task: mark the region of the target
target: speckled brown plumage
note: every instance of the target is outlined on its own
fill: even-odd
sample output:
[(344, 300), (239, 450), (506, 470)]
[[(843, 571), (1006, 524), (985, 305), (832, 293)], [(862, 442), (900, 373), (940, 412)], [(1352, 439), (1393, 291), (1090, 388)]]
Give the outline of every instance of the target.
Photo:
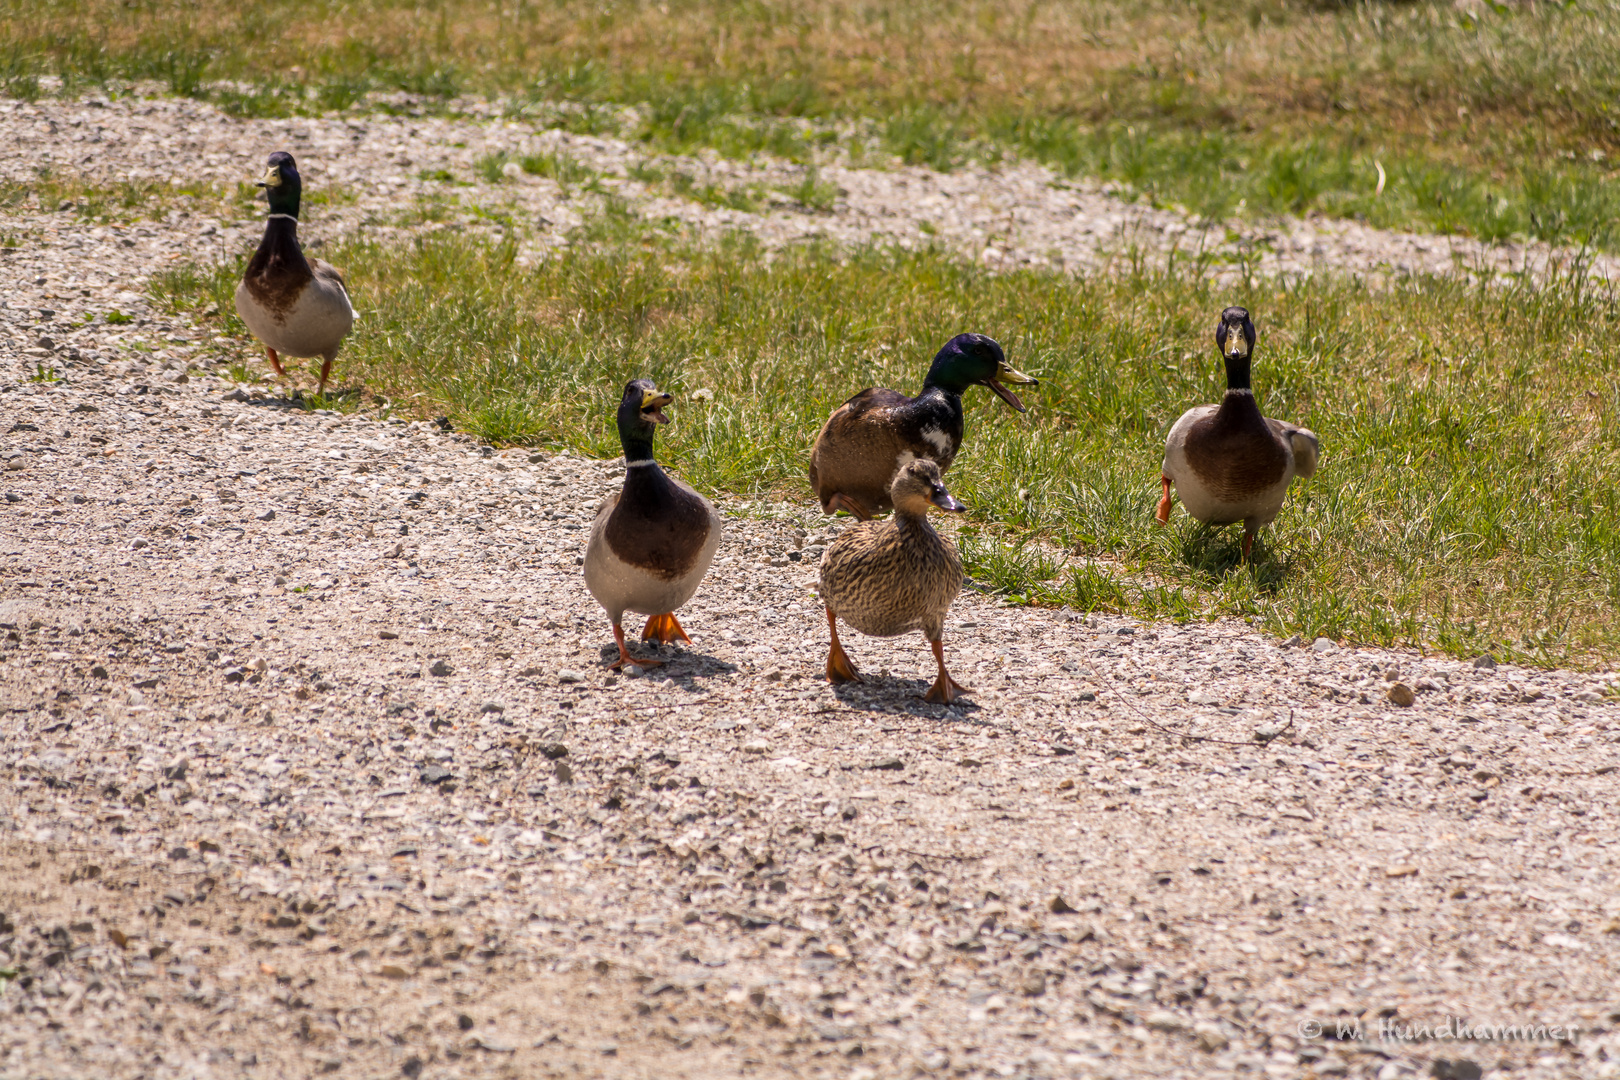
[(886, 522), (861, 522), (846, 529), (825, 551), (820, 568), (820, 592), (827, 609), (832, 638), (827, 674), (835, 682), (860, 680), (837, 638), (837, 618), (870, 636), (890, 637), (921, 629), (939, 661), (939, 676), (927, 699), (947, 703), (964, 690), (951, 680), (944, 667), (942, 647), (944, 617), (963, 584), (963, 569), (956, 547), (933, 528), (926, 516), (930, 505), (947, 510), (964, 509), (943, 487), (938, 466), (928, 459), (910, 462), (896, 473), (890, 492), (896, 515)]
[(963, 568), (955, 546), (936, 531), (925, 517), (898, 514), (890, 521), (857, 523), (846, 529), (824, 553), (820, 574), (821, 598), (849, 625), (870, 636), (889, 637), (920, 629), (928, 640), (940, 639), (945, 615), (962, 586)]

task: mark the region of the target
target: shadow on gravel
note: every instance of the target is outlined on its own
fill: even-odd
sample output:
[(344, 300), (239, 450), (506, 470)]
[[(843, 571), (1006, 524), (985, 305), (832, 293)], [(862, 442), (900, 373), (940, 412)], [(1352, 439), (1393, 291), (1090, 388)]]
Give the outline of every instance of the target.
[(867, 682), (837, 685), (832, 688), (835, 696), (847, 707), (875, 713), (945, 719), (961, 719), (978, 711), (979, 707), (968, 697), (959, 698), (953, 706), (938, 705), (922, 700), (931, 684), (930, 680), (896, 678), (863, 674)]
[(225, 395), (223, 400), (287, 411), (315, 412), (332, 407), (350, 399), (358, 399), (363, 392), (361, 387), (331, 391), (325, 394), (305, 398), (301, 390), (294, 390), (291, 395), (271, 394), (238, 388)]
[[(630, 648), (633, 655), (658, 660), (663, 663), (648, 670), (648, 677), (667, 678), (687, 690), (707, 690), (712, 688), (692, 681), (699, 676), (729, 675), (738, 672), (736, 665), (702, 652), (666, 646), (658, 646), (648, 643), (636, 643)], [(618, 657), (617, 648), (610, 643), (599, 648), (599, 658), (605, 666)]]

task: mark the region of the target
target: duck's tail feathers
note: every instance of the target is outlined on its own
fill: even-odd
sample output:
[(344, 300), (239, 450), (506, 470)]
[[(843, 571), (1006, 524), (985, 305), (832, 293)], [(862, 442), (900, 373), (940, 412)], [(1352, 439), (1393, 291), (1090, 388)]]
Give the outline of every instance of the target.
[(1311, 478), (1317, 470), (1319, 451), (1319, 440), (1315, 433), (1307, 429), (1295, 428), (1288, 435), (1294, 461), (1296, 475), (1302, 478)]

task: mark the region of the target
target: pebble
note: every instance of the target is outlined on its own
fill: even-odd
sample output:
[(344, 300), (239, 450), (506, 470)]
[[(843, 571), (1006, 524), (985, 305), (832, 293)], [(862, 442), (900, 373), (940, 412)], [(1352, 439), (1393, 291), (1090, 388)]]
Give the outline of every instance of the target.
[(1400, 707), (1411, 707), (1415, 702), (1415, 694), (1412, 688), (1404, 683), (1396, 682), (1391, 685), (1387, 692), (1387, 698), (1393, 704)]
[(1318, 637), (1312, 642), (1311, 649), (1314, 653), (1322, 654), (1338, 651), (1339, 645), (1331, 639), (1324, 637)]

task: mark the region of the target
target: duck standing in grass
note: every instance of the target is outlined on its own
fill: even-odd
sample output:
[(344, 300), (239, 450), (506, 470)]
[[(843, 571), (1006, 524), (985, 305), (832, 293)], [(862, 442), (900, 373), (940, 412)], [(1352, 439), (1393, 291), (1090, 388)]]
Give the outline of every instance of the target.
[(258, 185), (265, 188), (270, 209), (263, 237), (235, 293), (236, 312), (265, 347), (268, 359), (278, 376), (286, 377), (279, 354), (295, 357), (324, 357), (318, 392), (323, 392), (340, 345), (352, 328), (355, 317), (341, 272), (329, 264), (305, 257), (295, 234), (301, 198), (301, 181), (293, 157), (282, 150), (270, 154), (267, 172)]
[(890, 483), (897, 469), (911, 461), (925, 458), (935, 461), (942, 473), (951, 467), (964, 435), (964, 413), (960, 395), (971, 385), (986, 385), (1016, 411), (1025, 412), (1022, 402), (1005, 384), (1038, 385), (1038, 380), (1009, 366), (998, 342), (982, 334), (961, 334), (948, 341), (935, 357), (918, 396), (911, 398), (891, 389), (869, 388), (852, 397), (831, 414), (812, 447), (808, 478), (824, 512), (830, 515), (842, 510), (863, 521), (891, 508)]
[(1180, 416), (1168, 435), (1162, 469), (1163, 494), (1155, 515), (1160, 524), (1169, 523), (1172, 484), (1192, 518), (1217, 526), (1243, 521), (1242, 557), (1247, 562), (1257, 531), (1277, 518), (1293, 477), (1310, 478), (1317, 469), (1319, 438), (1308, 429), (1262, 416), (1251, 387), (1251, 361), (1256, 332), (1247, 309), (1233, 306), (1222, 311), (1215, 340), (1225, 362), (1227, 390), (1221, 404), (1196, 406)]
[(712, 505), (691, 488), (668, 477), (653, 458), (654, 426), (669, 422), (661, 409), (673, 400), (672, 395), (659, 391), (651, 380), (637, 379), (627, 385), (617, 412), (617, 426), (626, 461), (626, 477), (621, 491), (607, 500), (596, 516), (583, 562), (587, 588), (608, 613), (620, 655), (612, 669), (633, 663), (644, 667), (663, 663), (655, 659), (635, 659), (627, 650), (621, 624), (626, 610), (648, 615), (642, 640), (691, 641), (673, 613), (690, 599), (707, 572), (721, 539), (722, 521)]
[(937, 679), (925, 695), (927, 702), (946, 704), (971, 691), (953, 682), (946, 669), (943, 652), (943, 619), (963, 583), (963, 567), (955, 546), (935, 530), (926, 518), (931, 506), (957, 513), (966, 509), (944, 488), (939, 465), (925, 458), (905, 463), (894, 476), (888, 494), (896, 513), (890, 521), (858, 523), (843, 531), (825, 551), (820, 568), (820, 594), (826, 606), (831, 638), (826, 674), (834, 684), (863, 681), (839, 641), (836, 624), (841, 616), (853, 628), (871, 636), (890, 637), (920, 629), (930, 644), (938, 666)]

